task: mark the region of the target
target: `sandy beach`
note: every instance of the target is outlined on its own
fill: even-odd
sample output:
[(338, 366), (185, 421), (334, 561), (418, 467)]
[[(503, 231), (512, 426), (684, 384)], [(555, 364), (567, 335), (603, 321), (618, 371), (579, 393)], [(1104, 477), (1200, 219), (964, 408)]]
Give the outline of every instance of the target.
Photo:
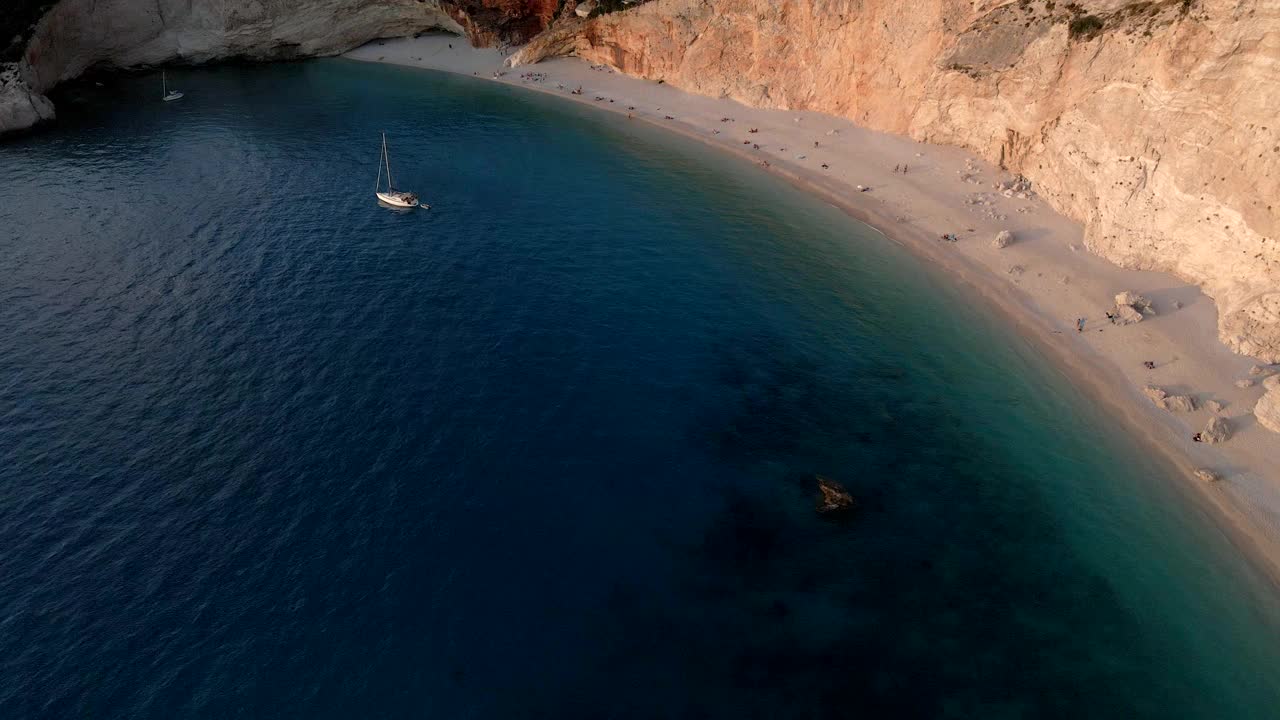
[[(347, 58), (445, 71), (557, 95), (705, 141), (752, 162), (743, 171), (772, 172), (844, 209), (980, 294), (1012, 323), (1011, 341), (1025, 341), (1068, 374), (1072, 382), (1131, 428), (1135, 438), (1177, 468), (1170, 479), (1213, 508), (1223, 530), (1276, 584), (1280, 582), (1280, 437), (1257, 424), (1251, 410), (1263, 391), (1255, 360), (1232, 353), (1216, 338), (1217, 308), (1198, 288), (1168, 274), (1121, 269), (1085, 249), (1080, 224), (1059, 215), (1037, 197), (1006, 196), (994, 185), (1012, 179), (1009, 174), (963, 151), (858, 128), (848, 120), (815, 113), (753, 109), (730, 100), (697, 96), (570, 58), (507, 69), (502, 51), (471, 48), (464, 39), (446, 35), (427, 35), (414, 39), (379, 41), (348, 53)], [(1120, 291), (1138, 292), (1152, 300), (1156, 313), (1137, 325), (1113, 325), (1106, 316)], [(1157, 407), (1142, 392), (1149, 384), (1197, 399), (1195, 412), (1172, 413)], [(1230, 439), (1216, 446), (1192, 441), (1213, 415), (1211, 400), (1233, 429)], [(1197, 468), (1212, 469), (1222, 480), (1206, 484), (1194, 476)], [(992, 241), (1001, 230), (1013, 233), (1014, 243), (998, 249)]]

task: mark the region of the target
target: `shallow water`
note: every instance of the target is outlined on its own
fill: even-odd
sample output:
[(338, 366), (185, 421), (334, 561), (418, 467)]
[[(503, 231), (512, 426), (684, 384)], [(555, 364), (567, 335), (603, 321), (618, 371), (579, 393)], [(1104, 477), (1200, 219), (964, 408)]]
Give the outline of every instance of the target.
[[(7, 717), (951, 717), (1273, 718), (1280, 696), (1280, 614), (1275, 597), (1177, 483), (989, 311), (871, 230), (743, 164), (690, 141), (538, 95), (440, 74), (339, 61), (170, 73), (186, 100), (160, 104), (156, 77), (135, 75), (68, 91), (54, 130), (0, 146), (0, 570), (0, 715)], [(380, 130), (388, 131), (397, 179), (435, 207), (407, 214), (378, 207), (372, 197)], [(840, 479), (859, 500), (845, 523), (814, 516), (813, 473)]]

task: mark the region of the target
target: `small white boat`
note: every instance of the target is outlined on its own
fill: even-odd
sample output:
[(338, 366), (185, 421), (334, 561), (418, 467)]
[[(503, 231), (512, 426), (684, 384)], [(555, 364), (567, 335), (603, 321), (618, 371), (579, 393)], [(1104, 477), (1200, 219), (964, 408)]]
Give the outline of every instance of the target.
[(165, 72), (162, 70), (162, 79), (163, 101), (168, 102), (174, 101), (184, 97), (184, 93), (174, 90), (169, 90), (167, 87), (167, 80)]
[[(410, 192), (394, 190), (390, 167), (386, 138), (384, 131), (378, 176), (375, 187), (375, 194), (380, 201), (394, 207), (407, 208), (420, 207), (418, 195)], [(387, 189), (383, 192), (381, 184), (381, 177), (384, 165), (388, 179)]]

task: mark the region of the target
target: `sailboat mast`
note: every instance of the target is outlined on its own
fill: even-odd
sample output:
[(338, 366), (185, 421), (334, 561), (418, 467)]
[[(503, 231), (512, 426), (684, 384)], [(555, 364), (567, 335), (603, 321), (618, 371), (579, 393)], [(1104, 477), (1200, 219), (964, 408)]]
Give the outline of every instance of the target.
[(383, 134), (383, 156), (386, 166), (388, 178), (388, 192), (393, 192), (394, 190), (392, 177), (389, 160), (389, 152), (387, 146), (385, 131)]
[(167, 96), (168, 93), (167, 88), (167, 80), (165, 71), (162, 70), (162, 90), (164, 95)]

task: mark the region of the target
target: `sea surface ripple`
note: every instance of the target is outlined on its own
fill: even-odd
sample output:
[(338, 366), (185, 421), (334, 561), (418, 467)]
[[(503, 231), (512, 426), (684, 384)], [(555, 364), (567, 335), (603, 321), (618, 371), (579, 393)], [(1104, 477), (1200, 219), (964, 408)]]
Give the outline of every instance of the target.
[[(182, 102), (159, 103), (158, 77), (132, 74), (65, 90), (57, 126), (0, 148), (0, 717), (823, 718), (827, 717), (1136, 718), (1270, 718), (1280, 706), (1278, 602), (1178, 483), (986, 308), (881, 237), (830, 208), (705, 147), (583, 108), (465, 78), (331, 60), (287, 65), (173, 71)], [(372, 194), (381, 131), (387, 131), (397, 180), (434, 207), (400, 213), (377, 206)], [(858, 507), (844, 523), (815, 517), (812, 478), (817, 472), (846, 484)]]

